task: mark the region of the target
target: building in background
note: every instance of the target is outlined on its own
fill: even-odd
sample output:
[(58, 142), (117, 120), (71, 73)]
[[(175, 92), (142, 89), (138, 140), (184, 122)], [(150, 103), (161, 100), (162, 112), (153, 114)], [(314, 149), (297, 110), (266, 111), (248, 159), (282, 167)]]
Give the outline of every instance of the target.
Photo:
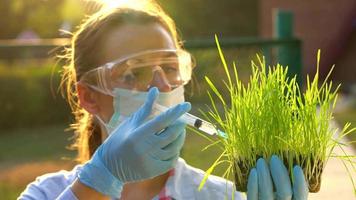
[(336, 64), (332, 77), (336, 82), (342, 82), (344, 90), (349, 90), (353, 84), (356, 84), (356, 0), (345, 0), (333, 1), (329, 0), (299, 1), (269, 0), (260, 0), (259, 9), (259, 32), (261, 37), (268, 38), (273, 37), (273, 14), (277, 8), (291, 11), (294, 15), (294, 33), (297, 38), (301, 39), (302, 43), (303, 71), (304, 76), (307, 74), (314, 74), (315, 72), (317, 50), (321, 48), (321, 60), (320, 65), (321, 74), (325, 77), (333, 64)]

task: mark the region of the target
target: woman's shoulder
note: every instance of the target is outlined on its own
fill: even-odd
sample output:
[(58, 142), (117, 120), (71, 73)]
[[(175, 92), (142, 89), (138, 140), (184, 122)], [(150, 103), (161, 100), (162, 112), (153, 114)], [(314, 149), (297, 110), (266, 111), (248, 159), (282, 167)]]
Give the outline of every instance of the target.
[(180, 157), (175, 167), (174, 174), (167, 182), (167, 193), (171, 193), (171, 195), (177, 199), (225, 199), (225, 197), (229, 197), (226, 199), (231, 199), (232, 194), (234, 193), (234, 199), (238, 200), (242, 198), (241, 193), (237, 193), (232, 182), (226, 179), (213, 175), (209, 175), (204, 185), (201, 190), (198, 190), (199, 186), (205, 175), (205, 172), (202, 170), (189, 165)]
[(55, 172), (45, 174), (40, 176), (36, 178), (36, 181), (43, 184), (44, 183), (52, 183), (58, 182), (56, 183), (61, 183), (65, 184), (72, 183), (76, 177), (82, 167), (82, 165), (75, 165), (72, 170), (68, 171), (69, 170), (62, 170)]
[(45, 174), (38, 177), (32, 183), (28, 184), (26, 188), (22, 193), (20, 196), (26, 199), (25, 197), (37, 197), (34, 199), (54, 199), (59, 195), (70, 185), (74, 182), (81, 167), (81, 165), (76, 165), (71, 171), (63, 170), (61, 170), (57, 172)]

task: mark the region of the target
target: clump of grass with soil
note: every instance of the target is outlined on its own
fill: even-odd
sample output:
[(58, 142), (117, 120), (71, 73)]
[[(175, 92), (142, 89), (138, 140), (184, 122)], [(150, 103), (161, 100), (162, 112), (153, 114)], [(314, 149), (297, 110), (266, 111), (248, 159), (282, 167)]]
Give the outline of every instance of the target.
[[(333, 111), (337, 98), (338, 85), (334, 90), (332, 82), (328, 80), (329, 74), (321, 86), (319, 82), (318, 65), (316, 75), (312, 79), (307, 76), (306, 89), (303, 93), (299, 87), (296, 78), (287, 76), (288, 68), (280, 65), (267, 67), (263, 58), (257, 56), (258, 63), (252, 62), (252, 74), (247, 85), (243, 84), (239, 77), (235, 62), (233, 68), (229, 70), (216, 36), (217, 45), (226, 75), (225, 85), (227, 90), (227, 95), (217, 89), (212, 81), (206, 76), (206, 80), (212, 90), (208, 92), (211, 102), (210, 111), (204, 114), (208, 120), (216, 125), (227, 134), (227, 138), (220, 137), (213, 145), (219, 145), (225, 150), (207, 172), (207, 177), (216, 166), (222, 163), (228, 163), (228, 167), (224, 176), (234, 175), (237, 190), (246, 192), (247, 179), (250, 171), (256, 164), (257, 159), (263, 157), (268, 161), (273, 154), (278, 155), (290, 171), (294, 165), (300, 165), (309, 184), (309, 192), (316, 192), (320, 190), (322, 172), (329, 158), (333, 156), (339, 157), (343, 162), (350, 176), (354, 189), (355, 185), (351, 173), (356, 171), (354, 166), (353, 155), (333, 155), (333, 150), (337, 145), (342, 149), (345, 144), (341, 143), (340, 139), (354, 131), (348, 122), (341, 131), (331, 126), (330, 122), (333, 118)], [(317, 56), (317, 64), (320, 59), (320, 50)], [(222, 105), (222, 113), (217, 106)], [(337, 138), (332, 137), (338, 132)], [(203, 179), (201, 186), (205, 183)]]

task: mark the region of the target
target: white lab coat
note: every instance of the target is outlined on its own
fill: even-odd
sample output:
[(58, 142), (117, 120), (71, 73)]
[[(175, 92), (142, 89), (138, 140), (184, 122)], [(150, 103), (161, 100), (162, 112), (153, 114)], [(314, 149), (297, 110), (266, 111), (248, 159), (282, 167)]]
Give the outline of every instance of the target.
[[(181, 199), (188, 200), (209, 200), (232, 199), (232, 192), (234, 192), (234, 199), (239, 200), (244, 199), (242, 193), (236, 192), (231, 182), (219, 177), (210, 175), (201, 191), (198, 191), (199, 185), (204, 176), (204, 171), (201, 170), (188, 165), (184, 160), (180, 158), (177, 163), (174, 169), (174, 175), (169, 177), (164, 188), (166, 196), (168, 196), (172, 199), (181, 200)], [(31, 199), (42, 200), (56, 199), (77, 200), (77, 199), (71, 190), (69, 186), (73, 183), (81, 169), (81, 165), (77, 165), (72, 171), (61, 171), (40, 176), (35, 181), (28, 185), (24, 192), (20, 196), (18, 199), (23, 200), (27, 200)], [(160, 196), (157, 196), (152, 199), (158, 200)]]

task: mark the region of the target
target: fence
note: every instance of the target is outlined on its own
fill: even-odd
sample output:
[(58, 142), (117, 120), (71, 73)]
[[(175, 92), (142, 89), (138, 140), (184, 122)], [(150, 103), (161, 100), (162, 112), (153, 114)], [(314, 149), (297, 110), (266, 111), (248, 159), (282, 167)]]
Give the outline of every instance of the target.
[[(289, 65), (289, 75), (297, 75), (299, 84), (301, 81), (302, 76), (301, 47), (301, 41), (293, 36), (293, 17), (292, 12), (280, 10), (276, 12), (274, 17), (275, 31), (275, 38), (270, 39), (254, 38), (220, 38), (220, 43), (223, 48), (239, 48), (258, 47), (258, 49), (262, 51), (266, 59), (267, 63), (272, 64), (279, 63), (285, 66)], [(55, 39), (25, 40), (0, 40), (0, 59), (6, 60), (11, 62), (16, 59), (33, 58), (48, 58), (49, 54), (58, 52), (64, 46), (69, 45), (69, 40), (64, 38), (57, 38)], [(214, 39), (193, 39), (188, 41), (184, 44), (186, 48), (191, 50), (202, 49), (217, 48)]]

